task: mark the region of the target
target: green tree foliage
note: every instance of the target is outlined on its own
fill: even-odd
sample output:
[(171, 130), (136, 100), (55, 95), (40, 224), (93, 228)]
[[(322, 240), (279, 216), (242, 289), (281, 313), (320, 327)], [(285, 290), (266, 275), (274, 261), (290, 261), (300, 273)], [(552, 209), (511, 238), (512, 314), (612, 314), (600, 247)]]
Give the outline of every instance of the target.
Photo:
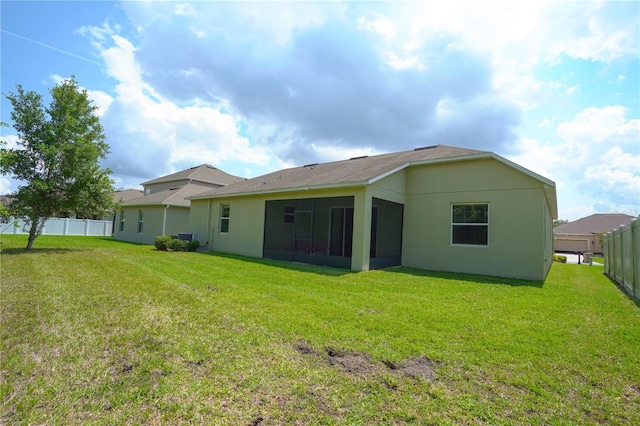
[(558, 219), (553, 221), (553, 227), (556, 227), (561, 225), (564, 224), (568, 223), (568, 220)]
[(59, 83), (50, 90), (52, 99), (48, 108), (44, 108), (42, 96), (36, 92), (24, 90), (21, 85), (16, 85), (17, 91), (4, 96), (12, 103), (11, 119), (19, 138), (17, 149), (2, 147), (0, 154), (0, 172), (24, 183), (12, 195), (13, 201), (8, 208), (14, 216), (26, 219), (30, 226), (27, 250), (31, 249), (35, 240), (41, 233), (46, 220), (63, 212), (86, 216), (102, 213), (112, 207), (113, 182), (109, 177), (111, 170), (100, 167), (99, 160), (105, 158), (109, 151), (102, 126), (95, 112), (97, 108), (88, 98), (86, 90), (80, 90), (74, 77)]

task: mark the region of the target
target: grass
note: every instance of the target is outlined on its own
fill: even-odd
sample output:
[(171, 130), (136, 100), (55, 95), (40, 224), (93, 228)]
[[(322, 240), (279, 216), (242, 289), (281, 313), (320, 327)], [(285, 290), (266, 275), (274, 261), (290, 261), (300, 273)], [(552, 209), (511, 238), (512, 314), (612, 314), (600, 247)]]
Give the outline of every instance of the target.
[(363, 273), (223, 255), (156, 251), (152, 247), (117, 242), (107, 238), (41, 236), (32, 252), (24, 252), (25, 237), (9, 235), (2, 239), (0, 311), (1, 319), (0, 424), (360, 424), (640, 424), (640, 310), (596, 266), (555, 264), (544, 283), (425, 271), (403, 268)]

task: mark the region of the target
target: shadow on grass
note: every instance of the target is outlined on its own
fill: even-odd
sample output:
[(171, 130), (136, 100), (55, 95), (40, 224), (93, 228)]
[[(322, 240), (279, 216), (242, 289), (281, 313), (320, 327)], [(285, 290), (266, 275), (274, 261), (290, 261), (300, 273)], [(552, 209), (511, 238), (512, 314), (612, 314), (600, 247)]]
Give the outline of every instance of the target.
[(460, 273), (427, 270), (423, 270), (415, 268), (401, 267), (384, 270), (390, 273), (394, 273), (410, 275), (419, 277), (443, 279), (460, 281), (473, 283), (490, 284), (506, 285), (514, 287), (520, 287), (524, 286), (529, 287), (542, 288), (544, 284), (544, 281), (535, 281), (479, 275)]
[[(448, 272), (434, 271), (403, 267), (394, 267), (380, 270), (386, 272), (411, 275), (421, 277), (429, 277), (476, 283), (507, 285), (515, 287), (520, 286), (543, 288), (544, 281), (533, 281), (478, 275)], [(291, 271), (295, 271), (318, 274), (328, 276), (341, 276), (361, 273), (360, 272), (326, 266), (322, 266), (269, 259), (250, 257), (218, 252), (199, 252), (199, 254), (230, 259), (279, 268)]]
[(76, 248), (59, 248), (49, 247), (41, 248), (35, 247), (30, 250), (26, 250), (26, 248), (4, 248), (1, 253), (3, 255), (22, 255), (45, 254), (49, 254), (47, 253), (56, 254), (75, 253), (85, 251), (84, 249)]
[(640, 298), (635, 297), (630, 289), (626, 287), (626, 286), (619, 283), (612, 277), (605, 272), (603, 272), (603, 275), (612, 283), (623, 293), (640, 309)]
[(124, 240), (119, 240), (109, 236), (106, 236), (102, 237), (91, 237), (96, 240), (106, 242), (115, 245), (123, 245), (144, 246), (148, 246), (152, 249), (155, 249), (155, 246), (153, 244), (149, 244), (137, 242), (128, 241)]
[(327, 276), (342, 276), (357, 273), (350, 270), (302, 263), (297, 263), (270, 259), (258, 258), (219, 252), (197, 252), (198, 254), (235, 260), (273, 267), (294, 271), (312, 273)]

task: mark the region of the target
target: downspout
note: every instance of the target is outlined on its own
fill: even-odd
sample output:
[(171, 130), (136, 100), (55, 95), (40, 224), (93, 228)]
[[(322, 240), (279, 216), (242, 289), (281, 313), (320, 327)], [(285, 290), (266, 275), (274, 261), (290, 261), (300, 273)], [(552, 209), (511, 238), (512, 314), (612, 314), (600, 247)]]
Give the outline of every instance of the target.
[(208, 202), (207, 224), (207, 232), (209, 239), (210, 243), (211, 241), (210, 250), (211, 250), (213, 246), (213, 231), (211, 228), (211, 213), (212, 199), (209, 199)]
[(168, 208), (169, 210), (170, 205), (166, 205), (166, 206), (163, 212), (163, 217), (162, 234), (163, 236), (166, 235), (166, 228), (167, 212)]

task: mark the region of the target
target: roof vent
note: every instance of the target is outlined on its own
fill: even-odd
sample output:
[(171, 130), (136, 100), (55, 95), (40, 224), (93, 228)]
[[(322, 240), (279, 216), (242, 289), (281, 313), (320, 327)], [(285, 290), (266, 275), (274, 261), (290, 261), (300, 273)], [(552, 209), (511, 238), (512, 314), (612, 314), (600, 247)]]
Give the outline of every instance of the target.
[(350, 158), (350, 160), (354, 160), (363, 159), (368, 157), (368, 155), (362, 155), (364, 156), (359, 156)]
[(436, 148), (440, 145), (434, 145), (430, 146), (420, 147), (414, 149), (414, 151), (418, 151), (432, 149)]
[(312, 168), (317, 165), (319, 164), (317, 163), (309, 163), (311, 164), (307, 164), (302, 167), (304, 168), (309, 167), (313, 167)]

